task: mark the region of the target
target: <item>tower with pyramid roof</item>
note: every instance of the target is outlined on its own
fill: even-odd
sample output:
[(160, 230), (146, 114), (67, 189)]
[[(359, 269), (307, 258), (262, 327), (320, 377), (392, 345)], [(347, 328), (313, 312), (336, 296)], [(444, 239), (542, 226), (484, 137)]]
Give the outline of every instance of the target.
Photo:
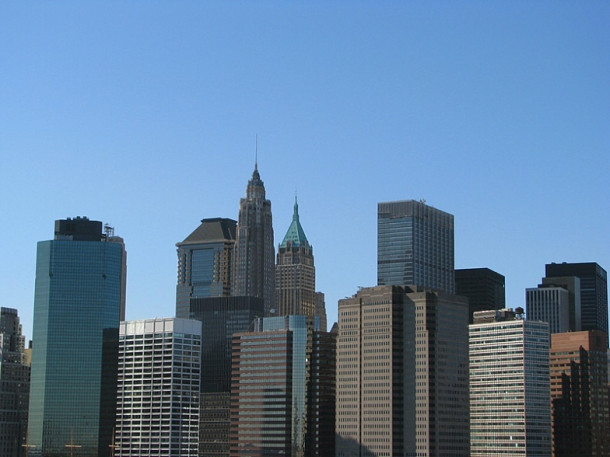
[(278, 316), (295, 315), (304, 315), (314, 317), (316, 308), (315, 283), (315, 273), (313, 249), (306, 237), (299, 219), (297, 200), (295, 196), (293, 219), (283, 240), (278, 249), (276, 267), (276, 307)]
[(235, 249), (234, 278), (232, 296), (251, 296), (264, 299), (265, 315), (274, 315), (274, 302), (275, 282), (274, 259), (275, 255), (271, 208), (271, 202), (266, 197), (264, 184), (260, 177), (256, 161), (255, 167), (251, 178), (248, 183), (245, 198), (240, 199), (240, 207), (236, 234)]

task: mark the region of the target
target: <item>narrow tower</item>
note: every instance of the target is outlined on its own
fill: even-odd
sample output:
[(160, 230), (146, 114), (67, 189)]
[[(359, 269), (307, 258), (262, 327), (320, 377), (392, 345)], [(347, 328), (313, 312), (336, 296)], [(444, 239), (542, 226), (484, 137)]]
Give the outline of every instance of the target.
[(235, 247), (235, 262), (234, 266), (235, 276), (232, 296), (252, 296), (264, 299), (266, 315), (273, 315), (275, 303), (274, 299), (275, 283), (274, 240), (272, 223), (271, 202), (265, 198), (265, 188), (258, 171), (257, 162), (246, 190), (246, 197), (241, 199), (237, 228)]
[(304, 315), (314, 317), (316, 309), (315, 284), (315, 272), (313, 250), (306, 237), (299, 220), (298, 204), (295, 196), (293, 219), (283, 240), (278, 249), (276, 269), (276, 308), (278, 316), (295, 315)]

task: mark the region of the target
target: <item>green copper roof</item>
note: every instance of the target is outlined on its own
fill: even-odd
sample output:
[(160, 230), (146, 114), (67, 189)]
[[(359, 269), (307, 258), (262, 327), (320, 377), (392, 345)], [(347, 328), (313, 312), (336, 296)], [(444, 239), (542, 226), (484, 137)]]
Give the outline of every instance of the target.
[(298, 206), (297, 200), (295, 196), (294, 212), (293, 215), (293, 219), (283, 240), (279, 247), (287, 247), (288, 242), (292, 242), (292, 246), (299, 246), (310, 245), (306, 237), (303, 229), (299, 221)]

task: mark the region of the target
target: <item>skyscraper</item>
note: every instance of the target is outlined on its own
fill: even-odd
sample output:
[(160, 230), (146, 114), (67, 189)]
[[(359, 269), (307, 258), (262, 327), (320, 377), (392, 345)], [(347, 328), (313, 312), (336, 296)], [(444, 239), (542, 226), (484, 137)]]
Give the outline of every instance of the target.
[(20, 456), (24, 454), (22, 445), (26, 443), (26, 437), (30, 376), (30, 368), (27, 364), (24, 349), (25, 338), (22, 334), (18, 313), (16, 309), (1, 307), (0, 312), (0, 456)]
[(468, 305), (465, 298), (423, 288), (392, 286), (361, 288), (353, 297), (339, 301), (339, 330), (337, 346), (337, 410), (336, 415), (337, 457), (358, 457), (364, 455), (387, 456), (469, 456), (468, 390)]
[(315, 314), (320, 320), (320, 330), (325, 332), (327, 329), (327, 314), (325, 306), (325, 296), (323, 292), (316, 292), (315, 295), (316, 304), (315, 309)]
[(608, 376), (606, 335), (598, 330), (555, 334), (551, 335), (550, 367), (552, 404), (553, 408), (553, 449), (555, 457), (570, 457), (578, 455), (580, 457), (598, 457), (610, 455), (610, 424), (608, 398)]
[(188, 312), (191, 298), (197, 298), (227, 296), (231, 294), (233, 275), (233, 259), (236, 231), (236, 221), (224, 218), (210, 218), (202, 220), (198, 228), (191, 233), (184, 241), (176, 244), (178, 256), (178, 280), (176, 292), (176, 316), (182, 318), (189, 318)]
[(30, 451), (31, 455), (64, 455), (68, 443), (79, 445), (79, 456), (108, 456), (114, 420), (114, 409), (116, 390), (116, 359), (112, 360), (117, 350), (119, 321), (124, 315), (126, 253), (122, 239), (114, 236), (112, 229), (107, 228), (106, 234), (102, 234), (102, 223), (84, 218), (56, 220), (54, 240), (38, 242), (34, 306), (33, 345), (29, 415), (29, 444), (36, 446)]
[(293, 219), (283, 240), (279, 246), (277, 255), (275, 291), (276, 301), (276, 312), (277, 316), (296, 315), (305, 315), (311, 317), (315, 316), (316, 308), (315, 285), (315, 273), (313, 249), (306, 237), (299, 219), (298, 204), (295, 197)]
[(246, 191), (246, 197), (241, 199), (238, 220), (235, 246), (234, 281), (232, 295), (239, 296), (252, 296), (262, 298), (265, 304), (266, 315), (275, 314), (275, 303), (274, 299), (275, 287), (275, 255), (271, 208), (271, 202), (266, 199), (264, 184), (259, 175), (257, 164), (255, 164), (254, 172), (248, 183)]
[(476, 312), (474, 316), (474, 323), (469, 326), (470, 394), (470, 409), (471, 457), (483, 457), (501, 455), (551, 457), (551, 427), (549, 361), (549, 323), (523, 319), (511, 309)]
[(116, 414), (115, 455), (119, 457), (175, 457), (198, 457), (200, 359), (201, 341), (201, 326), (199, 321), (175, 318), (166, 318), (121, 322), (119, 336), (118, 393)]
[(417, 201), (416, 200), (378, 203), (378, 246), (377, 250), (378, 260), (378, 285), (414, 285), (442, 291), (453, 295), (455, 288), (454, 265), (454, 219), (452, 215)]
[(503, 309), (505, 306), (505, 277), (502, 275), (488, 268), (472, 268), (468, 269), (455, 269), (455, 280), (456, 294), (467, 297), (469, 301), (469, 320), (472, 324), (472, 317), (474, 312), (478, 311), (496, 309)]
[(594, 262), (584, 263), (556, 263), (546, 264), (545, 269), (545, 278), (577, 276), (580, 280), (581, 327), (582, 330), (601, 330), (608, 336), (608, 303), (607, 280), (607, 273), (601, 266)]
[(570, 310), (569, 293), (565, 288), (551, 286), (541, 285), (537, 288), (526, 288), (526, 306), (527, 318), (531, 320), (548, 322), (550, 333), (561, 333), (571, 331), (570, 318)]
[(254, 319), (264, 316), (264, 305), (262, 297), (223, 297), (195, 298), (190, 302), (190, 315), (201, 322), (203, 339), (201, 349), (201, 382), (200, 433), (199, 456), (204, 457), (229, 457), (231, 369), (232, 357), (232, 338), (234, 333), (250, 331)]
[(282, 455), (297, 457), (325, 457), (334, 455), (334, 394), (335, 378), (334, 335), (317, 330), (317, 319), (300, 315), (259, 319), (254, 332), (238, 333), (233, 337), (233, 371), (231, 397), (231, 457), (259, 457)]

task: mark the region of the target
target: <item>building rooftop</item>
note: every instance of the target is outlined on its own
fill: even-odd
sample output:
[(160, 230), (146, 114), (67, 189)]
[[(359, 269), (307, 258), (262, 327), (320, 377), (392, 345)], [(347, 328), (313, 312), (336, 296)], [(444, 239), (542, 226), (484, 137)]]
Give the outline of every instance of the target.
[(226, 218), (210, 218), (206, 219), (202, 219), (200, 226), (191, 233), (185, 240), (177, 245), (187, 244), (191, 244), (229, 240), (235, 240), (237, 222), (234, 220)]

